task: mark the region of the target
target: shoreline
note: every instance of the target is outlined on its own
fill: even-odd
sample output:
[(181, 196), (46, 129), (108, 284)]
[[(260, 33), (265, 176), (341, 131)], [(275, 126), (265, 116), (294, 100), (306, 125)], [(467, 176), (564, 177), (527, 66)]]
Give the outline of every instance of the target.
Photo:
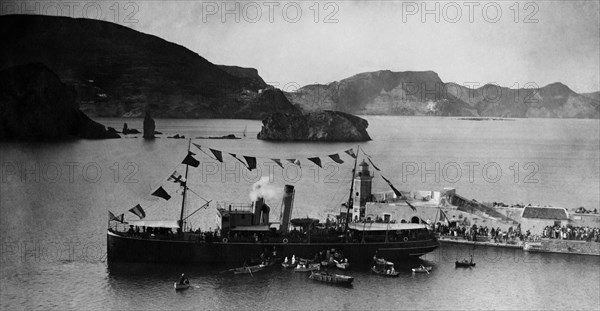
[(600, 256), (600, 243), (575, 240), (565, 240), (543, 239), (539, 241), (518, 241), (514, 244), (478, 241), (470, 241), (463, 238), (455, 237), (439, 237), (438, 240), (441, 244), (454, 244), (480, 246), (488, 246), (505, 248), (520, 249), (527, 252), (555, 253), (566, 254), (586, 255), (591, 256)]

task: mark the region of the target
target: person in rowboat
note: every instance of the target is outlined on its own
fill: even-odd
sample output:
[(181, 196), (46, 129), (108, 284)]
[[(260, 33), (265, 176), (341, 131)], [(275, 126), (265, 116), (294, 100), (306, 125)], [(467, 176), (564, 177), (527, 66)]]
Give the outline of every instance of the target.
[(180, 285), (184, 285), (189, 284), (189, 281), (187, 277), (186, 278), (183, 272), (180, 278), (179, 283)]

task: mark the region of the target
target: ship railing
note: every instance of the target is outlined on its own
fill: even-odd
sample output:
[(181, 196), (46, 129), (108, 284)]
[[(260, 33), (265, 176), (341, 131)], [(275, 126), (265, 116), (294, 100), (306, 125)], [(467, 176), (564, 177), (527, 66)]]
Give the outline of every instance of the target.
[(227, 210), (231, 209), (233, 211), (247, 211), (252, 212), (253, 208), (252, 204), (246, 203), (236, 203), (221, 201), (217, 201), (216, 204), (217, 209), (222, 209)]

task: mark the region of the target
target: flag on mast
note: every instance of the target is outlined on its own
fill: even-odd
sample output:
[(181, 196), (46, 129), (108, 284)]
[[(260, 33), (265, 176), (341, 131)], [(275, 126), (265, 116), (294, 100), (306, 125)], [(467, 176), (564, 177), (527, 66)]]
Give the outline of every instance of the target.
[(184, 164), (189, 165), (193, 167), (198, 167), (200, 163), (200, 162), (193, 157), (194, 153), (190, 152), (188, 152), (188, 154), (182, 162), (182, 164)]
[(185, 185), (185, 181), (181, 174), (180, 174), (176, 171), (174, 171), (169, 177), (167, 180), (167, 181), (171, 181), (175, 183), (179, 183), (183, 186)]

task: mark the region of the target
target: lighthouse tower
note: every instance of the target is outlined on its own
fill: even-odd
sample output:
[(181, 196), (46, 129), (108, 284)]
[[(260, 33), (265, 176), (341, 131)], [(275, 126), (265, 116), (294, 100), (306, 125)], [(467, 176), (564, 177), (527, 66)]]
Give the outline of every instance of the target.
[(363, 219), (365, 216), (365, 207), (367, 202), (371, 200), (372, 194), (372, 181), (373, 177), (369, 170), (369, 166), (364, 160), (359, 164), (359, 169), (356, 173), (354, 177), (354, 186), (355, 192), (353, 195), (353, 219)]

